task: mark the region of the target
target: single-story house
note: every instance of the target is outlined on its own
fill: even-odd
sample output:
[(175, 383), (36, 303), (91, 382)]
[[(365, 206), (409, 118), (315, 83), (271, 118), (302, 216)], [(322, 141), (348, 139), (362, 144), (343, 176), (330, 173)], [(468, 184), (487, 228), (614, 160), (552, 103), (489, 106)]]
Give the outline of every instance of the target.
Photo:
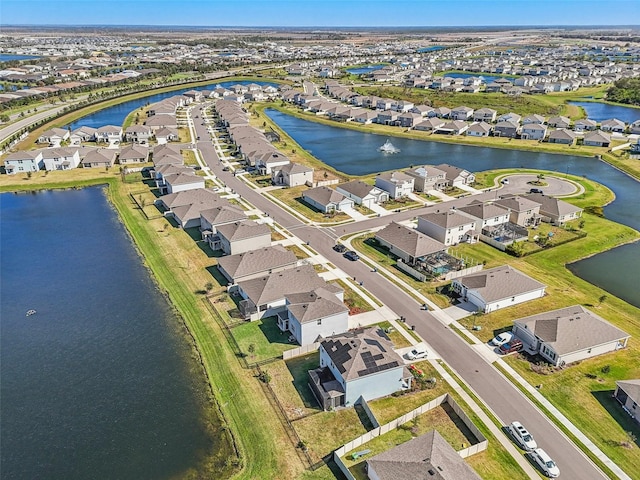
[(626, 129), (626, 123), (618, 119), (613, 118), (602, 121), (599, 128), (603, 131), (620, 133), (624, 133)]
[(526, 198), (540, 204), (539, 214), (542, 216), (542, 220), (557, 225), (561, 225), (567, 222), (581, 217), (582, 209), (560, 199), (542, 194), (526, 194)]
[(406, 174), (414, 178), (414, 190), (420, 192), (427, 192), (430, 190), (441, 190), (447, 187), (448, 183), (446, 172), (430, 165), (426, 165), (418, 168), (405, 171)]
[(387, 172), (377, 175), (375, 181), (375, 186), (382, 190), (388, 192), (392, 199), (407, 196), (413, 192), (414, 184), (414, 178), (402, 172)]
[(338, 211), (342, 211), (350, 209), (354, 207), (354, 201), (341, 193), (335, 190), (325, 186), (321, 186), (307, 190), (302, 193), (302, 197), (303, 201), (320, 211), (324, 213), (328, 213)]
[(10, 154), (4, 158), (4, 163), (6, 174), (14, 174), (30, 172), (34, 172), (39, 170), (44, 167), (43, 155), (42, 150), (33, 150), (29, 151), (20, 151)]
[(411, 228), (406, 227), (395, 222), (394, 221), (375, 234), (375, 239), (384, 247), (388, 248), (391, 253), (399, 257), (406, 263), (412, 264), (416, 259), (438, 252), (446, 252), (447, 246), (429, 236)]
[(168, 142), (176, 141), (179, 139), (179, 135), (177, 129), (165, 127), (166, 128), (161, 128), (155, 131), (155, 136), (156, 140), (160, 145), (164, 144)]
[(597, 123), (595, 120), (587, 119), (580, 119), (582, 120), (577, 120), (574, 124), (574, 131), (578, 132), (591, 131), (596, 130), (597, 128)]
[(351, 199), (357, 204), (370, 208), (374, 204), (380, 204), (389, 200), (389, 193), (376, 187), (359, 180), (355, 180), (338, 186), (336, 191)]
[(481, 480), (481, 478), (436, 430), (432, 430), (427, 433), (411, 439), (377, 455), (366, 461), (367, 476), (371, 480), (388, 480), (407, 479), (424, 480), (428, 479), (439, 480)]
[(568, 129), (569, 128), (571, 124), (571, 120), (567, 117), (563, 116), (553, 116), (548, 119), (547, 123), (549, 127)]
[(60, 146), (61, 142), (70, 138), (70, 134), (69, 130), (54, 127), (54, 128), (47, 130), (41, 134), (38, 138), (37, 143), (46, 143), (52, 146)]
[(562, 144), (573, 145), (576, 139), (576, 135), (572, 130), (564, 129), (560, 129), (554, 130), (549, 133), (548, 140), (549, 143), (555, 143)]
[(397, 391), (411, 388), (412, 375), (404, 365), (402, 358), (393, 349), (393, 345), (382, 330), (378, 328), (367, 328), (362, 330), (326, 337), (320, 344), (320, 367), (309, 371), (310, 380), (309, 384), (320, 405), (326, 410), (342, 406), (353, 406), (360, 397), (370, 400), (389, 395)]
[(423, 131), (429, 131), (436, 130), (441, 127), (446, 123), (443, 119), (434, 116), (426, 119), (422, 121), (414, 126), (414, 130)]
[(546, 286), (508, 265), (498, 267), (457, 278), (452, 281), (452, 289), (460, 294), (462, 298), (476, 306), (481, 312), (488, 313), (503, 308), (515, 305), (544, 296)]
[(611, 137), (606, 133), (602, 131), (597, 130), (595, 131), (589, 132), (584, 135), (583, 144), (586, 146), (609, 147), (611, 142)]
[(304, 165), (292, 162), (286, 165), (278, 167), (273, 167), (271, 173), (271, 178), (274, 185), (285, 185), (289, 187), (302, 186), (300, 185), (311, 184), (313, 181), (313, 169)]
[(319, 276), (312, 265), (302, 265), (297, 267), (239, 282), (235, 288), (236, 292), (244, 299), (239, 302), (240, 311), (246, 319), (256, 320), (264, 317), (273, 316), (285, 311), (286, 305), (286, 296), (291, 294), (309, 292), (319, 288), (325, 288), (337, 294), (343, 289), (328, 283)]
[(575, 305), (570, 307), (542, 313), (519, 319), (514, 321), (513, 334), (523, 342), (526, 351), (539, 354), (554, 366), (560, 366), (602, 354), (616, 351), (626, 346), (630, 335), (606, 321), (601, 317), (580, 305)]
[(261, 248), (237, 254), (220, 257), (217, 262), (217, 268), (226, 279), (232, 284), (251, 279), (279, 272), (287, 269), (296, 267), (297, 263), (297, 258), (293, 252), (280, 245), (275, 245), (267, 247)]
[(82, 126), (72, 132), (69, 138), (71, 145), (79, 145), (84, 142), (90, 142), (95, 141), (95, 136), (97, 129), (92, 127)]
[(465, 132), (469, 127), (467, 123), (461, 120), (454, 120), (449, 122), (448, 122), (434, 130), (434, 133), (438, 134), (455, 135), (459, 135)]
[(157, 199), (155, 203), (161, 208), (166, 211), (169, 211), (177, 207), (199, 203), (204, 204), (207, 208), (211, 208), (219, 204), (221, 200), (220, 196), (211, 189), (205, 189), (190, 190), (164, 195)]
[(143, 146), (137, 145), (131, 145), (122, 148), (119, 155), (118, 160), (120, 164), (144, 163), (148, 161), (149, 156), (149, 152), (148, 148)]
[(446, 245), (455, 245), (461, 242), (467, 242), (472, 243), (477, 240), (477, 234), (475, 233), (477, 219), (465, 213), (453, 209), (443, 212), (429, 213), (418, 217), (417, 230), (422, 233)]
[(488, 137), (492, 131), (493, 127), (489, 124), (483, 121), (477, 122), (470, 125), (466, 131), (466, 136), (484, 137)]
[(303, 346), (313, 343), (320, 337), (325, 337), (346, 332), (349, 328), (349, 309), (343, 302), (343, 291), (336, 292), (333, 288), (320, 287), (308, 292), (293, 293), (286, 295), (286, 311), (278, 315), (278, 326), (282, 332), (290, 332), (298, 344)]
[(227, 255), (232, 255), (270, 246), (271, 244), (271, 231), (268, 225), (255, 222), (251, 220), (244, 220), (236, 222), (223, 224), (216, 227), (216, 235), (211, 236), (209, 244), (215, 250), (221, 250)]
[(614, 393), (614, 398), (621, 404), (623, 408), (636, 422), (640, 423), (640, 407), (637, 406), (640, 404), (640, 379), (633, 380), (622, 380), (616, 381), (616, 389)]
[(82, 166), (85, 168), (98, 168), (100, 167), (109, 168), (113, 166), (115, 162), (118, 150), (101, 148), (99, 149), (92, 149), (87, 152), (81, 162)]
[(435, 167), (440, 170), (445, 172), (446, 178), (449, 186), (459, 187), (461, 185), (472, 185), (475, 181), (475, 175), (467, 170), (454, 166), (447, 164), (440, 164)]
[(166, 188), (166, 193), (170, 194), (188, 190), (201, 189), (205, 188), (205, 181), (204, 177), (196, 175), (193, 171), (189, 172), (186, 171), (178, 173), (163, 175), (164, 188)]
[(145, 126), (152, 131), (158, 130), (162, 128), (177, 128), (177, 120), (174, 115), (166, 114), (157, 114), (145, 120)]

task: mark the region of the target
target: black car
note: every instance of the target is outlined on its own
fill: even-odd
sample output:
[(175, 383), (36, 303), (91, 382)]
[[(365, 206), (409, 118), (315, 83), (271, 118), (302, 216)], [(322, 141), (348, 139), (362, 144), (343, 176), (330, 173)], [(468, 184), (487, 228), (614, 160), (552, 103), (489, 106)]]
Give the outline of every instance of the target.
[(533, 194), (534, 193), (541, 194), (544, 192), (540, 189), (536, 188), (531, 188), (529, 192)]
[(360, 259), (359, 258), (358, 254), (354, 251), (351, 251), (351, 250), (344, 253), (344, 257), (352, 261), (356, 261)]
[(346, 252), (347, 248), (342, 244), (337, 244), (333, 246), (333, 250), (339, 253), (343, 253)]
[(514, 352), (519, 352), (523, 347), (523, 342), (517, 339), (514, 339), (509, 342), (504, 344), (499, 347), (499, 353), (503, 355), (508, 354)]

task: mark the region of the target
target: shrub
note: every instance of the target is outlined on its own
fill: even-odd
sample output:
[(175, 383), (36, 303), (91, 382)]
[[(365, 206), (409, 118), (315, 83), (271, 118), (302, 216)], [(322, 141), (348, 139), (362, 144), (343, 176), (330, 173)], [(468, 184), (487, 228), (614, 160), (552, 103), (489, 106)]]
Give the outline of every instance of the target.
[(258, 376), (258, 379), (264, 383), (268, 384), (269, 383), (271, 382), (271, 375), (266, 371), (261, 371)]

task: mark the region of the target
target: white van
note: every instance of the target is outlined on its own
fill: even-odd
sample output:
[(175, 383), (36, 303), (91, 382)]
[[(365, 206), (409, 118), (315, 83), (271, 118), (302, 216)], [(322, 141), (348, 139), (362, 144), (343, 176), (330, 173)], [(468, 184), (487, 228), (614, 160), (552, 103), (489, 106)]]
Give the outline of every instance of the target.
[(556, 464), (546, 452), (541, 448), (536, 448), (529, 454), (533, 460), (540, 468), (545, 475), (552, 478), (556, 478), (560, 475), (560, 471)]
[(527, 451), (531, 451), (537, 448), (537, 445), (532, 435), (524, 428), (520, 422), (514, 421), (507, 428), (514, 440), (522, 449)]

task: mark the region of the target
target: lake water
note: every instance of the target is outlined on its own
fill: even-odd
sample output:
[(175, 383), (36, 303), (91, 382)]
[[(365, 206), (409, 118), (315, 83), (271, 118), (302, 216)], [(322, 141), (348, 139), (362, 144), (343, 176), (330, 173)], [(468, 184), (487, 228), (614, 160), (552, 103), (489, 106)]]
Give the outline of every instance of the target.
[(383, 65), (368, 65), (366, 66), (362, 66), (354, 68), (351, 68), (346, 70), (348, 73), (356, 75), (367, 74), (380, 69), (383, 68)]
[(483, 83), (491, 83), (498, 79), (508, 79), (512, 81), (515, 77), (514, 76), (504, 75), (499, 76), (497, 75), (484, 75), (476, 73), (464, 73), (450, 72), (448, 73), (443, 73), (437, 74), (440, 76), (454, 78), (461, 78), (480, 77), (483, 81)]
[(0, 62), (5, 62), (19, 60), (29, 60), (41, 58), (42, 57), (30, 55), (26, 55), (4, 54), (0, 54)]
[(98, 128), (107, 125), (122, 125), (127, 115), (136, 109), (148, 104), (155, 103), (167, 98), (178, 95), (191, 90), (211, 90), (219, 86), (226, 88), (239, 84), (246, 85), (253, 83), (265, 86), (268, 85), (278, 87), (278, 84), (260, 81), (232, 81), (230, 82), (217, 82), (195, 88), (185, 88), (168, 92), (155, 94), (122, 103), (106, 108), (85, 116), (64, 127), (74, 130), (82, 126), (88, 126), (94, 128)]
[(440, 46), (429, 46), (431, 47), (426, 47), (418, 49), (417, 52), (421, 53), (425, 53), (435, 51), (443, 50), (446, 47)]
[[(1, 462), (3, 479), (165, 479), (182, 477), (186, 471), (197, 468), (205, 455), (219, 448), (219, 439), (203, 417), (209, 399), (203, 373), (196, 365), (182, 326), (153, 282), (118, 218), (99, 186), (76, 190), (0, 195), (2, 296), (0, 329), (1, 361)], [(36, 309), (36, 315), (25, 316), (28, 309)]]
[[(266, 114), (304, 148), (326, 164), (350, 175), (363, 175), (395, 169), (403, 169), (413, 165), (449, 163), (474, 172), (503, 168), (534, 168), (583, 176), (608, 186), (615, 194), (617, 199), (603, 209), (607, 218), (640, 230), (640, 184), (627, 175), (596, 158), (471, 146), (391, 137), (391, 143), (401, 151), (396, 154), (385, 154), (377, 150), (389, 137), (325, 125), (297, 118), (272, 109), (266, 109)], [(598, 285), (630, 303), (640, 307), (640, 292), (637, 288), (637, 270), (626, 267), (640, 260), (640, 242), (629, 246), (617, 248), (606, 253), (608, 263), (619, 277), (618, 281), (602, 284), (600, 267), (597, 263), (603, 258), (599, 255), (576, 263), (571, 266), (583, 278)]]
[(628, 124), (640, 119), (640, 108), (629, 107), (614, 105), (598, 102), (581, 102), (573, 101), (568, 104), (580, 106), (585, 109), (588, 118), (600, 122), (609, 119), (616, 118), (623, 121)]

